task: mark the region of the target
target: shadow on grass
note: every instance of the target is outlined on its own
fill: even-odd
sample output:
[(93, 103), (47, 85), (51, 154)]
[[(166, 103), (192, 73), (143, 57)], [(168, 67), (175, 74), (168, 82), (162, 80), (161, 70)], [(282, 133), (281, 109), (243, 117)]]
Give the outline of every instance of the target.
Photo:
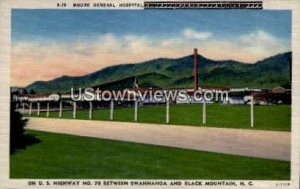
[(28, 134), (24, 134), (22, 138), (19, 141), (17, 145), (14, 149), (12, 149), (10, 153), (13, 154), (19, 150), (23, 150), (27, 148), (26, 147), (36, 144), (40, 143), (41, 141), (40, 139), (36, 138), (36, 135)]

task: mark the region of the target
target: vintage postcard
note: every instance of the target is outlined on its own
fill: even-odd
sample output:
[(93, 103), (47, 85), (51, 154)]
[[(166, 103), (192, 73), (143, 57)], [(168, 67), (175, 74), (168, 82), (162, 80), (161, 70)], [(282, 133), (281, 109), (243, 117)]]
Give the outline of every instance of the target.
[(300, 85), (299, 81), (300, 61), (299, 43), (300, 1), (225, 1), (145, 1), (63, 0), (37, 1), (5, 0), (0, 2), (0, 41), (1, 45), (0, 58), (1, 85), (0, 188), (214, 188), (282, 188), (299, 189), (299, 115)]

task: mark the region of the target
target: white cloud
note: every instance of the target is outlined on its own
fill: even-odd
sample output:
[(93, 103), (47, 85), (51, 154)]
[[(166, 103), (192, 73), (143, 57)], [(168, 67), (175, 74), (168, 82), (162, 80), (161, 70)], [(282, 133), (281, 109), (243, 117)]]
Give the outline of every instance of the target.
[(187, 29), (184, 29), (182, 33), (184, 37), (188, 38), (189, 39), (203, 40), (211, 38), (213, 35), (212, 33), (208, 32), (200, 32), (189, 28), (185, 28)]
[(247, 34), (241, 36), (237, 38), (238, 46), (242, 47), (250, 53), (259, 54), (261, 54), (261, 56), (268, 56), (285, 51), (287, 51), (291, 48), (288, 46), (290, 46), (289, 42), (276, 37), (264, 31), (260, 30)]
[(276, 48), (278, 45), (279, 40), (270, 34), (263, 31), (256, 31), (245, 35), (240, 36), (238, 39), (241, 46), (253, 47), (272, 48)]
[(290, 50), (290, 45), (288, 41), (279, 39), (264, 31), (257, 31), (232, 38), (219, 38), (213, 37), (213, 34), (204, 32), (197, 32), (188, 28), (181, 31), (181, 36), (175, 37), (159, 37), (155, 38), (145, 35), (116, 35), (108, 33), (94, 38), (91, 40), (78, 40), (71, 43), (53, 42), (49, 43), (45, 42), (40, 43), (28, 42), (20, 42), (12, 46), (12, 85), (25, 85), (37, 80), (47, 80), (64, 75), (83, 75), (114, 64), (136, 63), (155, 58), (162, 57), (177, 58), (191, 54), (194, 47), (198, 48), (200, 54), (212, 59), (217, 60), (232, 59), (249, 63), (283, 52)]
[(247, 34), (243, 35), (239, 37), (240, 42), (247, 46), (252, 45), (257, 45), (257, 46), (261, 45), (265, 45), (274, 44), (275, 41), (276, 43), (276, 38), (274, 37), (270, 34), (264, 31), (260, 30)]

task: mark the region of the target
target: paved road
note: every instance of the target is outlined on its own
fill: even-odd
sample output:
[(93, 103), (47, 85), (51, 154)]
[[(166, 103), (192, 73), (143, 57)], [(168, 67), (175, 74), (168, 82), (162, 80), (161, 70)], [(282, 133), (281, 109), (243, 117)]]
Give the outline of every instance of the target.
[(149, 144), (190, 149), (239, 155), (271, 159), (286, 160), (290, 160), (291, 139), (290, 132), (266, 131), (239, 129), (219, 128), (199, 127), (183, 126), (165, 125), (153, 124), (135, 123), (100, 121), (78, 120), (64, 119), (30, 118), (28, 126), (28, 129), (43, 131), (76, 135), (107, 139), (126, 141)]

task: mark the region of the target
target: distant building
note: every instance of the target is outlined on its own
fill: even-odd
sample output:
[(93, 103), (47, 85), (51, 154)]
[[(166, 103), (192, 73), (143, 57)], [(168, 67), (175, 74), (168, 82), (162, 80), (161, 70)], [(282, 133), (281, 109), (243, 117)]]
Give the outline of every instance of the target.
[(228, 99), (228, 101), (224, 101), (223, 104), (228, 104), (237, 105), (241, 105), (246, 103), (243, 96), (229, 96)]
[(11, 87), (10, 89), (12, 94), (19, 95), (27, 94), (28, 93), (26, 89), (22, 87)]
[(272, 89), (273, 94), (274, 93), (284, 93), (288, 91), (284, 88), (279, 86)]

